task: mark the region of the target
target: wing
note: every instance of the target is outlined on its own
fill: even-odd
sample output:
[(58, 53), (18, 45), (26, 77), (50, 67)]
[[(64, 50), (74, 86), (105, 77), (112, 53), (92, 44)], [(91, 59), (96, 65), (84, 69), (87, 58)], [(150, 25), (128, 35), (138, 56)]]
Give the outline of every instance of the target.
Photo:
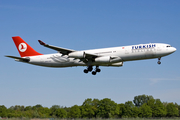
[(25, 58), (13, 56), (4, 56), (7, 57), (12, 58), (16, 60), (17, 61), (25, 62), (29, 62), (31, 60), (29, 58)]
[[(39, 43), (45, 47), (55, 50), (59, 52), (64, 55), (69, 55), (70, 52), (72, 55), (72, 52), (74, 56), (71, 58), (77, 58), (85, 62), (87, 62), (91, 60), (92, 62), (97, 56), (98, 58), (98, 55), (84, 52), (82, 51), (77, 51), (69, 49), (58, 47), (50, 45), (47, 44), (40, 40), (38, 40)], [(78, 54), (81, 53), (85, 55), (81, 55), (85, 57), (80, 58), (82, 57), (76, 57), (76, 54), (80, 55)]]
[(55, 50), (63, 54), (63, 55), (67, 55), (72, 52), (75, 52), (75, 50), (68, 49), (54, 46), (50, 45), (47, 44), (40, 40), (38, 40), (39, 43), (45, 47)]

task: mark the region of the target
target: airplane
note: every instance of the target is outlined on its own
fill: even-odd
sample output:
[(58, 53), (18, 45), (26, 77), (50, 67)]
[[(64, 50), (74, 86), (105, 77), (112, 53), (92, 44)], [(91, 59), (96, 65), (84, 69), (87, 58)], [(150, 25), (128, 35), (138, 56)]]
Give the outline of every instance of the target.
[[(168, 55), (171, 54), (176, 51), (176, 48), (171, 46), (172, 45), (161, 43), (156, 43), (142, 44), (126, 46), (115, 47), (107, 48), (96, 49), (77, 51), (75, 50), (58, 47), (47, 44), (40, 40), (37, 41), (43, 46), (54, 50), (58, 52), (54, 54), (42, 54), (36, 51), (29, 45), (20, 37), (18, 36), (14, 36), (16, 37), (12, 37), (12, 38), (21, 57), (11, 56), (6, 56), (6, 57), (12, 58), (16, 61), (27, 63), (40, 66), (49, 67), (63, 67), (84, 66), (88, 66), (86, 67), (88, 68), (84, 69), (84, 73), (92, 72), (92, 75), (97, 75), (95, 74), (99, 72), (102, 70), (98, 67), (101, 66), (106, 66), (119, 67), (123, 66), (123, 63), (127, 61), (150, 59), (158, 58), (158, 64), (161, 64), (160, 60), (162, 59), (160, 58)], [(93, 66), (97, 66), (96, 67), (93, 71)]]

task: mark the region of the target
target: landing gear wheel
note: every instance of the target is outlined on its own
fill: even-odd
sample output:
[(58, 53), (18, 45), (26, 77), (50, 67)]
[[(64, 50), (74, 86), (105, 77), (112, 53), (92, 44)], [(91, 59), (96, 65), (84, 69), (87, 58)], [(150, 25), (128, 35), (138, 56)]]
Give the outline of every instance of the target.
[(86, 69), (84, 69), (84, 73), (88, 73), (88, 70)]
[(101, 72), (101, 69), (96, 69), (96, 72)]
[(161, 57), (159, 57), (158, 59), (160, 62), (161, 58)]
[(88, 71), (92, 71), (93, 69), (92, 65), (91, 67), (90, 65), (87, 69)]
[(157, 64), (158, 62), (159, 66), (161, 64), (160, 59), (161, 61), (161, 57), (159, 57), (158, 60)]
[(93, 70), (93, 66), (88, 66), (87, 69), (84, 69), (84, 73), (87, 73), (92, 71), (92, 75), (96, 75), (98, 73), (96, 72), (101, 72), (101, 69), (99, 69), (99, 65), (98, 67), (97, 65), (94, 71), (91, 70)]
[(95, 71), (97, 72), (101, 72), (101, 69), (99, 69), (99, 65), (98, 67), (97, 65)]
[(92, 75), (96, 75), (96, 72), (94, 71), (93, 70)]
[(160, 61), (157, 62), (160, 66), (161, 62)]

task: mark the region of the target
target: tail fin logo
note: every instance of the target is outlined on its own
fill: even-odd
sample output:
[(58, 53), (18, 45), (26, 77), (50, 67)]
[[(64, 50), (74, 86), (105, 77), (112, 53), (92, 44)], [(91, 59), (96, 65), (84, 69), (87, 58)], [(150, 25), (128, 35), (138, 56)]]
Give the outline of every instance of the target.
[(24, 43), (20, 43), (18, 49), (19, 47), (19, 51), (24, 52), (27, 50), (27, 45)]

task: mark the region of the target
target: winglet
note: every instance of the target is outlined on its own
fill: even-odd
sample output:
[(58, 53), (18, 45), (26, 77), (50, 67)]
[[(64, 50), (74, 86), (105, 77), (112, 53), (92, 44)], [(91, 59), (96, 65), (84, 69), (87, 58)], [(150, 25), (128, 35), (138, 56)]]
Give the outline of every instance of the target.
[(38, 42), (42, 45), (46, 45), (46, 43), (42, 42), (44, 41), (38, 40)]

